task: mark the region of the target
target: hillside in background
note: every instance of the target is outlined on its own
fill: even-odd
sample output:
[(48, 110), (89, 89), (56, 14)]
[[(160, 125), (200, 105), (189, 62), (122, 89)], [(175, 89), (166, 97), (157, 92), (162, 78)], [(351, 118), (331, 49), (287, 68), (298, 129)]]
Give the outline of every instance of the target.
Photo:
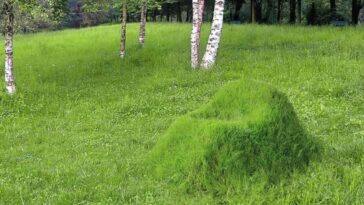
[[(145, 46), (142, 50), (137, 41), (139, 24), (128, 24), (127, 53), (125, 59), (120, 59), (118, 54), (120, 33), (120, 26), (102, 26), (77, 30), (70, 30), (15, 36), (15, 73), (18, 91), (16, 95), (9, 96), (2, 92), (0, 98), (0, 204), (86, 204), (90, 203), (111, 204), (212, 204), (218, 203), (267, 204), (363, 204), (364, 182), (364, 53), (363, 28), (301, 27), (285, 26), (225, 25), (216, 66), (209, 72), (190, 70), (190, 24), (148, 24)], [(304, 172), (294, 172), (289, 176), (272, 184), (252, 176), (240, 188), (221, 193), (215, 193), (202, 190), (189, 193), (179, 191), (169, 178), (157, 179), (146, 170), (148, 156), (161, 137), (176, 119), (206, 104), (217, 91), (229, 82), (244, 78), (261, 81), (272, 85), (285, 95), (292, 105), (303, 128), (312, 136), (323, 144), (322, 157), (312, 160)], [(202, 39), (206, 42), (209, 25), (204, 25)], [(2, 77), (0, 83), (5, 84)]]

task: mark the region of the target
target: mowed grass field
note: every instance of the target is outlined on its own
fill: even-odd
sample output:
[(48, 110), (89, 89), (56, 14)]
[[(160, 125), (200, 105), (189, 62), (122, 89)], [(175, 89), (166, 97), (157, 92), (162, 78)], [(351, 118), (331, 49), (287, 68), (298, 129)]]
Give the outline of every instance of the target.
[[(3, 88), (0, 95), (0, 204), (364, 204), (364, 28), (301, 27), (245, 25), (224, 25), (223, 35), (216, 66), (209, 72), (191, 70), (189, 41), (191, 26), (187, 24), (155, 24), (147, 23), (146, 46), (140, 49), (137, 40), (139, 24), (128, 24), (126, 58), (122, 60), (118, 57), (120, 26), (116, 25), (15, 36), (15, 73), (18, 92), (13, 96), (7, 96)], [(167, 178), (163, 180), (155, 179), (148, 171), (145, 160), (155, 144), (175, 119), (207, 103), (216, 92), (227, 83), (242, 78), (253, 79), (271, 84), (288, 96), (304, 128), (323, 145), (321, 157), (313, 160), (305, 171), (297, 172), (276, 183), (270, 184), (252, 176), (240, 190), (230, 190), (219, 194), (200, 191), (189, 193), (182, 191)], [(202, 41), (206, 42), (210, 25), (204, 25)], [(2, 68), (0, 75), (5, 75)]]

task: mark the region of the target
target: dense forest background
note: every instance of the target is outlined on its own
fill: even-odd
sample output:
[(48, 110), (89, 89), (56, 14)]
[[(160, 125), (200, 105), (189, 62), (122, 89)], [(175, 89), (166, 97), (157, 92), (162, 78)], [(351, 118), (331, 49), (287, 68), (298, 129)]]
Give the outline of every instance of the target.
[[(309, 25), (326, 25), (330, 24), (335, 26), (354, 25), (358, 24), (358, 18), (360, 10), (364, 3), (363, 0), (230, 0), (225, 3), (225, 11), (224, 22), (236, 24), (254, 22), (264, 24), (274, 24), (285, 23)], [(91, 26), (107, 23), (115, 23), (120, 21), (122, 1), (110, 0), (57, 0), (55, 1), (39, 1), (33, 9), (19, 8), (22, 5), (15, 5), (15, 18), (16, 32), (33, 32), (43, 30), (53, 30), (67, 27), (76, 28)], [(192, 22), (192, 0), (148, 0), (147, 21), (158, 22)], [(139, 21), (141, 0), (128, 0), (128, 22), (135, 22)], [(207, 0), (204, 15), (204, 21), (212, 21), (214, 1)]]

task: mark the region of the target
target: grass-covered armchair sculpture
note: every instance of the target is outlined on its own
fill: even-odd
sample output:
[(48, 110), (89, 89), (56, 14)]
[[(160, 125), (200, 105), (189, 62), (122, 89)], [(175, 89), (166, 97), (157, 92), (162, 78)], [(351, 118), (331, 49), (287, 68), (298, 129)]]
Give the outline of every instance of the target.
[(220, 186), (231, 185), (237, 185), (242, 182), (243, 177), (255, 174), (264, 174), (269, 181), (275, 181), (290, 174), (293, 170), (298, 169), (302, 170), (309, 162), (312, 155), (316, 153), (317, 149), (316, 143), (308, 136), (300, 124), (292, 106), (285, 95), (268, 85), (252, 81), (240, 81), (231, 83), (221, 89), (211, 101), (199, 109), (177, 119), (170, 127), (166, 133), (159, 141), (152, 151), (150, 162), (152, 163), (153, 171), (158, 177), (173, 179), (177, 183), (186, 185), (190, 188), (194, 187), (210, 190)]

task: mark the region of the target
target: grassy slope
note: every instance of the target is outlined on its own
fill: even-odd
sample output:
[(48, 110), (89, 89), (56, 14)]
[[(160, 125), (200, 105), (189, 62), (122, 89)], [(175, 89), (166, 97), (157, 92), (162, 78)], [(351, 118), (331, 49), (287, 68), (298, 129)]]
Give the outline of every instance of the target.
[[(16, 77), (19, 93), (12, 98), (0, 93), (0, 204), (19, 203), (35, 204), (46, 203), (52, 204), (87, 203), (113, 204), (118, 203), (145, 204), (194, 204), (221, 202), (262, 203), (273, 204), (292, 203), (357, 204), (364, 203), (364, 51), (363, 29), (314, 28), (253, 26), (225, 26), (218, 63), (212, 72), (192, 72), (189, 68), (189, 39), (190, 25), (164, 24), (148, 24), (146, 46), (141, 50), (137, 44), (138, 24), (130, 24), (128, 28), (127, 56), (125, 60), (118, 59), (119, 26), (109, 26), (21, 36), (15, 38), (15, 59)], [(322, 160), (312, 163), (306, 173), (296, 173), (290, 178), (270, 187), (251, 180), (245, 187), (245, 192), (237, 196), (225, 195), (217, 197), (202, 193), (196, 193), (192, 196), (175, 191), (173, 186), (151, 179), (143, 168), (143, 160), (161, 135), (177, 117), (197, 108), (207, 101), (223, 84), (243, 76), (271, 83), (287, 94), (305, 128), (325, 143), (325, 151)], [(204, 27), (204, 41), (207, 36), (208, 26)]]

